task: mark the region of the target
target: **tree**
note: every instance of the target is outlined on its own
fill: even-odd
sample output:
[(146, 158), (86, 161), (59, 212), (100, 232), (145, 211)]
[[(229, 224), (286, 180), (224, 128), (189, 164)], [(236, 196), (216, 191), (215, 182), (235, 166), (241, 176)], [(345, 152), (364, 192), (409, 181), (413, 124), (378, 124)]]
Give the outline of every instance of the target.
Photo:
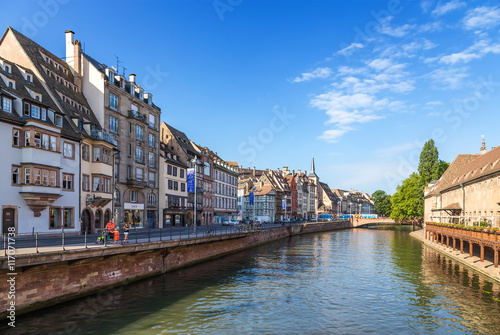
[(450, 164), (450, 163), (440, 160), (439, 159), (438, 170), (438, 178), (440, 178), (448, 168)]
[(380, 214), (385, 216), (389, 216), (391, 213), (392, 207), (391, 200), (391, 196), (386, 193), (385, 191), (381, 190), (377, 190), (372, 194), (371, 198), (374, 202), (375, 211)]
[(412, 173), (409, 178), (403, 180), (402, 185), (397, 187), (397, 191), (391, 198), (392, 207), (391, 218), (395, 220), (401, 220), (414, 218), (423, 216), (423, 201), (424, 191), (421, 178), (418, 174)]
[(439, 179), (440, 176), (439, 171), (439, 154), (437, 149), (432, 139), (431, 139), (425, 143), (420, 155), (420, 160), (418, 168), (418, 172), (421, 179), (422, 185), (425, 187), (431, 181)]

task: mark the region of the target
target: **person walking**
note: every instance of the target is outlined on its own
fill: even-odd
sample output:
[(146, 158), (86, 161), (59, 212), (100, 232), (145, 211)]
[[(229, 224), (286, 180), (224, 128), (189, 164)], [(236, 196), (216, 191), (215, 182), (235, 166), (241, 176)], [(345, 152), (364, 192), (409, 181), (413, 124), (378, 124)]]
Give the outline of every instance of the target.
[(109, 221), (106, 225), (106, 229), (108, 232), (108, 237), (109, 240), (113, 239), (114, 241), (115, 231), (115, 223), (113, 221)]
[(128, 237), (130, 228), (128, 224), (128, 222), (126, 222), (123, 229), (124, 231), (124, 239), (123, 243), (129, 243)]

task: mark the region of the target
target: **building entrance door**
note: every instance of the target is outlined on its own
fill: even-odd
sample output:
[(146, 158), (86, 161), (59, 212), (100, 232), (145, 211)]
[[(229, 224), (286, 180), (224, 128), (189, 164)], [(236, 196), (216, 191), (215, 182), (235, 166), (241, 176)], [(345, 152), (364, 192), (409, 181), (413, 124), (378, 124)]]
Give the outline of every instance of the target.
[(14, 216), (14, 209), (8, 208), (4, 208), (2, 214), (2, 230), (3, 234), (7, 234), (12, 232), (14, 231), (9, 231), (9, 228), (15, 227)]
[(147, 222), (148, 228), (154, 228), (155, 226), (155, 211), (149, 210), (147, 212)]

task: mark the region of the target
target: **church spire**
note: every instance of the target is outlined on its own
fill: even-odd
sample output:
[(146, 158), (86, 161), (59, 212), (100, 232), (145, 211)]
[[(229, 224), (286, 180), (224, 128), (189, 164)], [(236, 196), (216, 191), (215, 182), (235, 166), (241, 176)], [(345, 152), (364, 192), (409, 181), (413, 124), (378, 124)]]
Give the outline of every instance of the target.
[(487, 153), (485, 152), (487, 151), (485, 145), (484, 135), (482, 135), (482, 141), (481, 154)]
[(311, 165), (311, 169), (309, 174), (308, 177), (317, 177), (316, 173), (315, 172), (315, 168), (314, 155), (313, 153)]

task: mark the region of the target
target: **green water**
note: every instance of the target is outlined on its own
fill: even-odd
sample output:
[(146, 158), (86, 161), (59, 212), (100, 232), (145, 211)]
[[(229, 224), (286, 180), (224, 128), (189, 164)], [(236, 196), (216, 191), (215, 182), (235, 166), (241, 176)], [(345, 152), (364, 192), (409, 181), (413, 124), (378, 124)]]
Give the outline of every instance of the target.
[(500, 333), (500, 287), (435, 252), (409, 236), (409, 229), (402, 228), (380, 227), (376, 229), (356, 229), (304, 235), (281, 240), (219, 259), (124, 286), (23, 316), (18, 317), (16, 330), (0, 328), (0, 333), (13, 334), (289, 334), (495, 334)]

